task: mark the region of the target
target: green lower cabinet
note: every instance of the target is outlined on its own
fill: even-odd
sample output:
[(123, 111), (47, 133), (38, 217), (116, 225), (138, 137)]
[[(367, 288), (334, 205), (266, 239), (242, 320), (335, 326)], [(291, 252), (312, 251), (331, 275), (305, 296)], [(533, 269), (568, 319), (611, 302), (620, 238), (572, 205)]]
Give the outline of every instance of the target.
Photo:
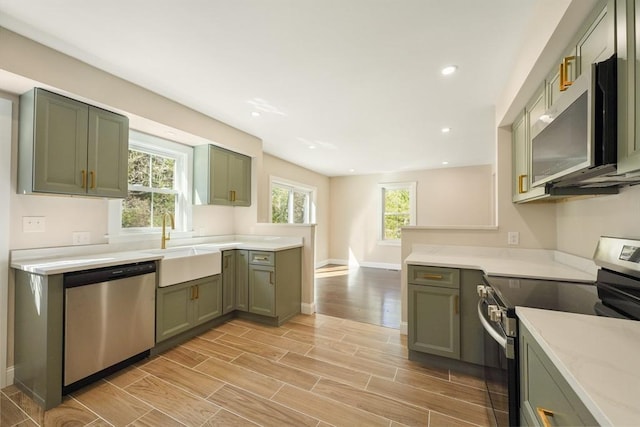
[(409, 294), (408, 319), (409, 332), (408, 339), (408, 349), (456, 359), (460, 359), (460, 326), (459, 303), (459, 289), (455, 288), (409, 284), (408, 289)]
[(237, 310), (246, 312), (249, 311), (249, 298), (248, 261), (248, 250), (236, 250), (235, 263), (235, 306)]
[(274, 267), (269, 267), (258, 265), (249, 265), (249, 312), (267, 316), (275, 316), (275, 271)]
[(162, 341), (222, 315), (222, 280), (221, 275), (216, 275), (158, 289), (157, 293), (156, 330), (156, 342)]
[(527, 426), (543, 426), (552, 425), (562, 426), (599, 425), (589, 411), (527, 329), (520, 322), (520, 414), (521, 424)]
[(222, 284), (223, 314), (230, 313), (236, 309), (236, 288), (235, 290), (236, 282), (236, 251), (234, 250), (222, 251)]

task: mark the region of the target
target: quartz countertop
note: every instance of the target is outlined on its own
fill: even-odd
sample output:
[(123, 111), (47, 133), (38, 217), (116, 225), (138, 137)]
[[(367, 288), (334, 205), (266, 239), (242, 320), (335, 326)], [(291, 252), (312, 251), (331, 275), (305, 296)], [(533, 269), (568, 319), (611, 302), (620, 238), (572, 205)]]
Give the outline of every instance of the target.
[[(11, 251), (11, 268), (41, 275), (51, 275), (83, 270), (127, 264), (159, 259), (163, 258), (162, 250), (157, 249), (156, 242), (138, 242), (134, 243), (108, 244), (20, 250)], [(168, 249), (179, 247), (192, 247), (219, 251), (235, 249), (267, 251), (275, 252), (303, 246), (302, 238), (297, 238), (270, 236), (214, 236), (209, 238), (187, 239), (181, 239), (168, 242)]]
[(405, 260), (405, 264), (482, 270), (486, 275), (556, 280), (564, 280), (580, 282), (595, 282), (598, 267), (591, 260), (552, 250), (532, 249), (519, 249), (464, 246), (414, 245), (412, 252)]
[(617, 425), (621, 426), (638, 425), (640, 418), (640, 406), (637, 399), (640, 394), (640, 373), (636, 367), (638, 354), (640, 354), (640, 322), (629, 320), (577, 314), (521, 307), (517, 307), (516, 312), (519, 319), (527, 328), (600, 425)]

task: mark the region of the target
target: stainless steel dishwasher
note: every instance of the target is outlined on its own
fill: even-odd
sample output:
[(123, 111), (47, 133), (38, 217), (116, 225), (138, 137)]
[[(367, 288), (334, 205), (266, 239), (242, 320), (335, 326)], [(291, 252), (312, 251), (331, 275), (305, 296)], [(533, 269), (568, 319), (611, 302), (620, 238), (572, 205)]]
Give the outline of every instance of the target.
[(67, 273), (64, 276), (65, 307), (64, 312), (64, 348), (63, 393), (68, 393), (118, 369), (143, 358), (149, 355), (149, 350), (154, 346), (155, 322), (156, 264), (151, 261), (133, 264)]

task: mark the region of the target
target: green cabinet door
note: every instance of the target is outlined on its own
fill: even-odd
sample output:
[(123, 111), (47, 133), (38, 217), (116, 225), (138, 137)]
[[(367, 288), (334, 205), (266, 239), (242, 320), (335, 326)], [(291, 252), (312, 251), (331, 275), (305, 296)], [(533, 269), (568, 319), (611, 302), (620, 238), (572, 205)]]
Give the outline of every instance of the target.
[(454, 288), (408, 284), (408, 295), (408, 345), (409, 349), (460, 360), (460, 325), (459, 302), (459, 289)]
[(35, 192), (120, 198), (127, 197), (128, 151), (128, 118), (36, 87), (20, 97), (20, 123), (18, 161), (18, 192), (23, 193)]
[(236, 309), (240, 311), (249, 311), (249, 281), (248, 270), (249, 266), (248, 261), (248, 250), (236, 250), (236, 267), (235, 284), (236, 300), (235, 298)]
[(158, 288), (157, 292), (156, 329), (156, 343), (185, 331), (191, 328), (193, 316), (193, 303), (194, 292), (190, 281), (189, 282), (166, 287)]
[[(49, 193), (86, 194), (87, 154), (88, 105), (41, 89), (36, 89), (21, 96), (21, 133), (26, 127), (28, 134), (21, 134), (20, 150), (29, 150), (28, 145), (32, 145), (33, 159), (22, 158), (20, 162), (21, 174), (27, 173), (32, 176), (20, 176), (22, 181), (33, 182), (32, 188), (24, 190)], [(33, 164), (29, 165), (30, 160)]]
[(195, 296), (193, 300), (194, 309), (193, 310), (193, 326), (199, 325), (222, 315), (222, 280), (220, 275), (215, 275), (192, 282), (195, 289)]
[(222, 251), (222, 298), (223, 314), (226, 314), (236, 309), (236, 251), (234, 250)]
[(87, 182), (87, 194), (96, 196), (116, 198), (126, 198), (128, 193), (128, 145), (129, 125), (127, 117), (109, 111), (94, 107), (89, 107), (88, 155), (87, 166), (88, 173)]
[(276, 314), (275, 299), (275, 267), (259, 265), (249, 265), (249, 312), (267, 316), (273, 316)]
[(165, 287), (158, 288), (156, 302), (156, 342), (160, 342), (166, 339), (186, 331), (198, 325), (219, 317), (222, 313), (222, 280), (220, 274)]
[(208, 204), (238, 206), (251, 206), (251, 158), (235, 152), (211, 145), (195, 146), (194, 153), (194, 204)]

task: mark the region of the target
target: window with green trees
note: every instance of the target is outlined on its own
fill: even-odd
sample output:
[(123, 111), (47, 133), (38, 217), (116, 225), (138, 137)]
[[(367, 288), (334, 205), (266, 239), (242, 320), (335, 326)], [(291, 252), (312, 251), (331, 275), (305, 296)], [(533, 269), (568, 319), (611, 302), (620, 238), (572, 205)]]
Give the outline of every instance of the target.
[(395, 183), (391, 184), (381, 184), (381, 199), (382, 209), (381, 234), (382, 240), (397, 241), (401, 239), (401, 227), (409, 225), (415, 225), (415, 183)]
[(308, 224), (312, 222), (312, 197), (313, 191), (307, 188), (303, 188), (289, 183), (285, 183), (271, 180), (271, 211), (272, 223)]
[(167, 212), (176, 216), (176, 205), (178, 193), (175, 187), (176, 165), (176, 159), (170, 157), (134, 149), (129, 149), (128, 174), (129, 190), (128, 197), (123, 201), (122, 210), (122, 228), (131, 228), (160, 227), (162, 223), (162, 218)]

